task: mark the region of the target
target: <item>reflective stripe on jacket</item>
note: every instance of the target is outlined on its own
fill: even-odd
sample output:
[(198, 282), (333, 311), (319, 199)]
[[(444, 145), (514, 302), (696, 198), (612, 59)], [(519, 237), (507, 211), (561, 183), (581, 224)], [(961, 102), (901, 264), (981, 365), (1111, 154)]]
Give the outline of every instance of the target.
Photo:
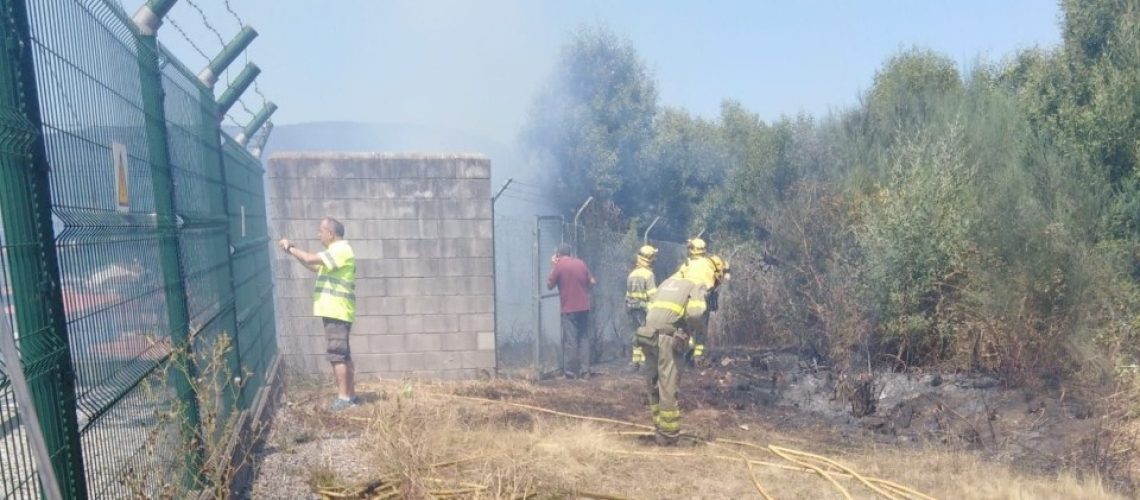
[(628, 275), (627, 282), (626, 303), (628, 309), (645, 309), (656, 292), (656, 288), (655, 277), (651, 269), (643, 267), (637, 267)]
[(658, 287), (655, 295), (648, 308), (646, 326), (653, 328), (669, 325), (688, 330), (692, 330), (699, 327), (706, 308), (706, 299), (707, 289), (701, 284), (675, 275), (664, 282)]

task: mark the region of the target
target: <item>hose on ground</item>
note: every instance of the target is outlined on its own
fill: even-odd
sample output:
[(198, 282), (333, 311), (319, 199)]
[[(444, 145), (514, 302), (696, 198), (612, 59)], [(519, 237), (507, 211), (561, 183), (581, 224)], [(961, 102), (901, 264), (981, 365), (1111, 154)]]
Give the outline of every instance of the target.
[[(789, 448), (773, 445), (764, 446), (753, 443), (719, 438), (714, 438), (711, 442), (728, 444), (760, 450), (777, 456), (800, 467), (795, 467), (752, 459), (744, 459), (750, 470), (751, 480), (761, 497), (767, 500), (773, 498), (765, 492), (751, 471), (753, 465), (762, 465), (813, 473), (820, 476), (830, 483), (844, 498), (851, 500), (851, 495), (834, 477), (852, 478), (877, 494), (889, 500), (935, 500), (933, 497), (888, 480), (865, 476), (827, 457)], [(510, 406), (572, 419), (605, 423), (653, 431), (652, 426), (613, 419), (568, 413), (532, 405), (492, 399), (443, 393), (439, 395), (451, 398)], [(688, 454), (667, 451), (655, 452), (626, 452), (622, 453), (643, 454), (658, 456), (709, 456), (711, 455)], [(713, 455), (713, 457), (737, 461), (743, 459), (730, 457)]]

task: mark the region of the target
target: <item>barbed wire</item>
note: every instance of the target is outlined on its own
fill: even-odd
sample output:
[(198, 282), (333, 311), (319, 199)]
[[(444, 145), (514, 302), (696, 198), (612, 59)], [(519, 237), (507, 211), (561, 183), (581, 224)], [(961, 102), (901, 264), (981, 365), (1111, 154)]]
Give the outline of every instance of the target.
[[(224, 7), (233, 19), (237, 22), (239, 30), (247, 26), (245, 22), (233, 8), (229, 0), (223, 0)], [(261, 98), (263, 108), (267, 100), (266, 96), (260, 90), (257, 80), (255, 79), (253, 83), (254, 92)], [(239, 105), (252, 117), (257, 115), (239, 98)], [(249, 60), (249, 50), (244, 50), (242, 54), (244, 64), (248, 66)]]
[[(226, 44), (225, 39), (222, 35), (210, 22), (203, 9), (192, 0), (186, 0), (185, 3), (187, 4), (197, 12), (200, 20), (205, 27), (214, 34), (218, 41), (220, 46), (220, 51), (224, 51)], [(227, 68), (224, 75), (227, 87), (231, 84), (229, 68)]]
[(549, 200), (550, 196), (547, 194), (534, 193), (523, 191), (515, 190), (515, 193), (510, 193), (511, 189), (509, 189), (503, 193), (504, 196), (508, 194), (514, 194), (512, 195), (527, 197), (540, 200)]
[(263, 107), (267, 103), (268, 99), (262, 92), (259, 87), (256, 79), (253, 83), (254, 90), (257, 95), (260, 96)]
[(192, 0), (184, 0), (188, 5), (198, 12), (200, 18), (205, 27), (215, 35), (223, 49), (225, 48), (226, 44), (224, 37), (221, 34), (210, 22), (203, 9)]
[(513, 191), (519, 193), (540, 197), (549, 196), (550, 192), (548, 190), (529, 187), (525, 185), (517, 185), (511, 184), (505, 192), (509, 192)]
[(174, 18), (168, 16), (165, 20), (172, 26), (193, 49), (196, 52), (204, 58), (208, 64), (210, 58), (188, 35)]
[[(214, 35), (223, 51), (226, 45), (225, 38), (213, 23), (209, 19), (204, 9), (193, 0), (184, 0), (197, 13), (200, 21), (204, 27)], [(204, 50), (191, 39), (184, 29), (171, 19), (171, 23), (191, 47), (209, 63), (213, 59)], [(245, 27), (245, 22), (234, 9), (229, 0), (223, 0), (223, 4), (226, 11), (238, 24), (239, 30)], [(258, 114), (246, 103), (244, 98), (238, 97), (236, 104), (248, 117), (242, 117), (251, 122)], [(260, 97), (262, 108), (269, 101), (260, 88), (255, 78), (252, 85), (255, 94)], [(244, 128), (232, 112), (235, 108), (231, 108), (231, 112), (227, 112), (225, 118), (230, 123), (239, 128)], [(225, 80), (227, 87), (232, 85), (231, 68), (227, 68), (223, 76)], [(249, 62), (248, 50), (242, 52), (244, 64)]]
[(501, 194), (501, 197), (509, 199), (542, 205), (549, 204), (549, 200), (544, 198), (531, 195), (526, 195), (519, 193), (511, 193), (509, 190)]
[(245, 26), (244, 21), (240, 17), (234, 10), (230, 4), (229, 0), (224, 0), (224, 5), (226, 9), (237, 21), (239, 25), (239, 28)]
[(549, 186), (545, 186), (538, 184), (530, 182), (517, 179), (512, 179), (512, 185), (516, 185), (531, 189), (540, 191), (545, 192), (549, 190)]
[(238, 103), (243, 110), (250, 115), (251, 118), (257, 115), (256, 114), (256, 113), (251, 110), (244, 102), (243, 100), (239, 98)]
[[(192, 0), (185, 0), (186, 3), (197, 12), (203, 25), (215, 35), (223, 51), (226, 45), (225, 38), (209, 19), (202, 7)], [(237, 13), (233, 9), (228, 0), (224, 0), (224, 6), (227, 11), (238, 23), (239, 30), (245, 27), (245, 23)], [(249, 120), (252, 120), (257, 114), (239, 97), (237, 103), (243, 112), (249, 115)], [(227, 68), (224, 74), (227, 87), (232, 86), (231, 69)], [(242, 52), (244, 61), (248, 64), (248, 49)], [(228, 113), (226, 117), (236, 124), (237, 120)], [(258, 89), (257, 93), (262, 96), (263, 104), (265, 99)], [(256, 80), (254, 82), (255, 90), (257, 85)]]
[[(245, 22), (232, 7), (229, 0), (223, 0), (224, 6), (227, 11), (239, 25), (239, 29), (245, 26)], [(256, 79), (253, 82), (253, 87), (254, 93), (260, 97), (262, 107), (264, 107), (268, 99), (262, 92)], [(242, 52), (244, 64), (248, 64), (249, 55), (249, 51), (247, 50)], [(255, 114), (246, 107), (244, 103), (241, 104), (243, 108), (252, 115)]]
[(520, 189), (536, 191), (545, 191), (549, 188), (525, 182), (516, 181), (512, 180), (512, 187)]
[(239, 130), (244, 129), (244, 126), (237, 122), (235, 118), (231, 114), (227, 113), (226, 117), (230, 123), (231, 124), (239, 129)]

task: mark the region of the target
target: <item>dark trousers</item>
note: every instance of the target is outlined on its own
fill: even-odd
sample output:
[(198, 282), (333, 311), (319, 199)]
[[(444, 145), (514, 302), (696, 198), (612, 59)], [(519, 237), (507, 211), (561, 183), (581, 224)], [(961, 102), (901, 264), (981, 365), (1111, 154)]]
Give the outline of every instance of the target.
[(629, 309), (628, 312), (631, 322), (632, 328), (635, 335), (637, 329), (642, 326), (645, 326), (647, 313), (646, 309)]
[(578, 312), (562, 314), (562, 324), (563, 351), (564, 361), (563, 366), (564, 374), (571, 376), (584, 376), (589, 374), (591, 359), (591, 336), (589, 330), (589, 310)]

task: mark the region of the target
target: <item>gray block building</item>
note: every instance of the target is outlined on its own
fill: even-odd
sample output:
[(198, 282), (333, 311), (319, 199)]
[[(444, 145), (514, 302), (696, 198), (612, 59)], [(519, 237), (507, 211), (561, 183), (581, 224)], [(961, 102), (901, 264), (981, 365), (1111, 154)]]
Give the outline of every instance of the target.
[[(273, 153), (266, 166), (272, 239), (288, 237), (306, 251), (322, 250), (317, 234), (320, 219), (329, 215), (345, 224), (345, 238), (354, 248), (357, 269), (356, 292), (357, 317), (349, 339), (358, 376), (398, 377), (408, 374), (425, 378), (472, 378), (495, 367), (493, 244), (489, 159), (477, 154), (287, 153)], [(290, 366), (312, 373), (328, 374), (323, 332), (319, 319), (312, 316), (312, 292), (315, 274), (282, 252), (275, 252), (273, 264), (280, 350)]]

